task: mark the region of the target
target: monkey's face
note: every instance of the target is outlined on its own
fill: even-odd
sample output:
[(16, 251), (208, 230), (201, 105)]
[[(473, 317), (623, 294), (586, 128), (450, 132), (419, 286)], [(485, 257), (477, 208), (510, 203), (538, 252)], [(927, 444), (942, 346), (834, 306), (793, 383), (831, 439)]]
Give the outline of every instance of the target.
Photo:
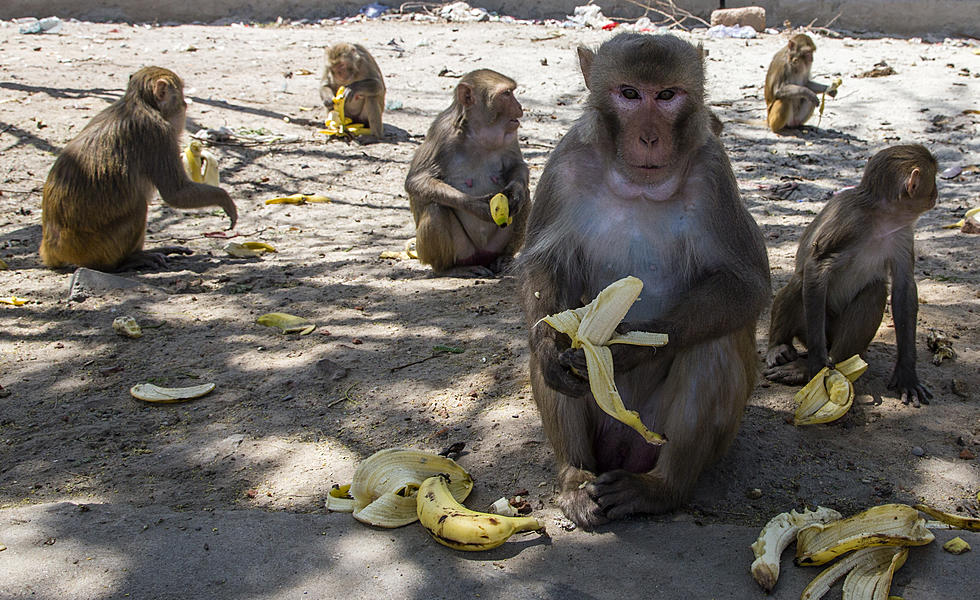
[(520, 125), (520, 119), (523, 115), (523, 110), (521, 105), (514, 94), (514, 88), (509, 86), (498, 90), (493, 94), (489, 104), (489, 111), (490, 117), (489, 122), (491, 126), (500, 126), (506, 134), (512, 134), (516, 132)]
[(350, 58), (345, 56), (337, 59), (331, 63), (330, 68), (331, 74), (335, 83), (341, 85), (348, 85), (353, 82), (357, 71), (354, 61)]
[(666, 86), (650, 84), (627, 84), (613, 85), (609, 93), (609, 107), (616, 116), (617, 142), (617, 154), (629, 178), (641, 181), (657, 181), (667, 176), (666, 170), (674, 163), (676, 156), (675, 126), (689, 111), (689, 97), (681, 86)]

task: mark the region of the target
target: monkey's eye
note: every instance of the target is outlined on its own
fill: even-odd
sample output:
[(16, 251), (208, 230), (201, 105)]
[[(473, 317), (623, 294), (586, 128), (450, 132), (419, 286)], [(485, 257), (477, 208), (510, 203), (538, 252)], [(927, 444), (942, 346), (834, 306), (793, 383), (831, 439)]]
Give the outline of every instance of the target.
[(632, 100), (637, 100), (641, 98), (640, 93), (636, 89), (628, 87), (621, 88), (621, 95), (625, 98)]
[(675, 91), (668, 89), (667, 90), (663, 90), (657, 94), (657, 99), (666, 101), (672, 99), (675, 95)]

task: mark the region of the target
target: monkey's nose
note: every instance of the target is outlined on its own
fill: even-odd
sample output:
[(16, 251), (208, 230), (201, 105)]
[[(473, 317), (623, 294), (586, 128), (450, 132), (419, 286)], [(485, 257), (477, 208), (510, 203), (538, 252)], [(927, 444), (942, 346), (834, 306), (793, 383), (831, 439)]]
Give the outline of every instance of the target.
[(655, 145), (658, 141), (659, 137), (655, 135), (641, 135), (639, 138), (642, 144), (646, 146), (651, 146)]

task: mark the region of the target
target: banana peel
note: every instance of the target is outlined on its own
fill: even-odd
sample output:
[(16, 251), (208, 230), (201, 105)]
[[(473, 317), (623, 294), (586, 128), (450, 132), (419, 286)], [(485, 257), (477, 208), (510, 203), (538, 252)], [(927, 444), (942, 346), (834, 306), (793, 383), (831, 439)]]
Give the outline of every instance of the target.
[(179, 388), (167, 388), (161, 387), (148, 383), (134, 385), (130, 390), (131, 395), (136, 398), (147, 402), (156, 403), (176, 403), (204, 396), (212, 391), (217, 385), (213, 383), (210, 383), (194, 386)]
[(404, 260), (418, 259), (417, 247), (416, 242), (416, 238), (412, 238), (405, 243), (403, 251), (384, 251), (378, 256), (381, 258)]
[(282, 204), (287, 204), (300, 205), (308, 203), (328, 203), (332, 202), (330, 198), (322, 195), (309, 195), (298, 193), (289, 196), (272, 198), (265, 201), (265, 205)]
[(141, 328), (136, 320), (130, 316), (121, 316), (113, 320), (112, 325), (113, 330), (120, 336), (132, 338), (134, 339), (142, 337), (143, 334)]
[(667, 437), (651, 431), (643, 424), (637, 412), (626, 408), (615, 384), (611, 350), (608, 345), (618, 343), (658, 347), (668, 344), (668, 336), (664, 334), (634, 331), (624, 335), (616, 334), (615, 330), (641, 293), (644, 282), (636, 277), (628, 276), (611, 284), (601, 291), (593, 301), (582, 307), (547, 316), (540, 320), (571, 338), (571, 348), (583, 348), (586, 357), (590, 389), (599, 407), (607, 414), (634, 429), (650, 444), (661, 445), (667, 442)]
[(316, 325), (304, 318), (286, 313), (273, 312), (264, 314), (260, 316), (256, 319), (256, 323), (260, 325), (279, 328), (283, 334), (298, 333), (301, 335), (307, 335), (316, 329)]
[(842, 78), (837, 78), (839, 79), (834, 80), (830, 86), (825, 90), (821, 97), (821, 102), (819, 108), (818, 122), (817, 126), (819, 127), (824, 111), (825, 106), (825, 102), (827, 94), (836, 91), (842, 84)]
[(21, 306), (27, 303), (28, 300), (14, 296), (4, 298), (0, 298), (0, 304), (6, 304), (16, 306)]
[(333, 110), (329, 111), (325, 124), (325, 128), (318, 130), (318, 133), (333, 136), (351, 136), (372, 134), (370, 128), (363, 124), (359, 123), (353, 123), (352, 119), (346, 117), (344, 107), (347, 94), (347, 89), (343, 86), (339, 87), (333, 100)]
[(395, 448), (382, 450), (365, 459), (356, 470), (352, 482), (346, 490), (352, 501), (347, 503), (343, 486), (336, 486), (337, 492), (331, 490), (327, 502), (328, 510), (339, 512), (352, 512), (355, 519), (374, 526), (389, 528), (401, 527), (418, 520), (418, 507), (417, 494), (422, 483), (431, 477), (441, 474), (448, 478), (447, 486), (452, 497), (461, 502), (468, 496), (474, 484), (470, 475), (452, 459), (427, 452)]
[(971, 531), (980, 531), (980, 519), (977, 518), (965, 517), (954, 514), (941, 511), (924, 504), (915, 504), (914, 508), (938, 520), (955, 528)]
[(850, 551), (877, 546), (914, 546), (928, 544), (934, 540), (934, 535), (926, 528), (924, 519), (920, 518), (917, 510), (905, 504), (887, 504), (871, 508), (850, 518), (823, 524), (814, 524), (801, 529), (797, 535), (796, 564), (802, 566), (824, 564)]
[(948, 541), (943, 546), (944, 550), (952, 554), (958, 555), (971, 550), (970, 546), (966, 541), (959, 537), (955, 537)]
[(238, 258), (253, 258), (258, 257), (265, 253), (273, 253), (278, 251), (272, 246), (262, 242), (244, 242), (240, 243), (232, 242), (228, 242), (223, 249), (231, 256)]
[(831, 422), (843, 416), (852, 407), (854, 396), (853, 382), (868, 369), (868, 365), (858, 354), (836, 364), (834, 369), (824, 368), (793, 397), (797, 407), (794, 416), (794, 425), (808, 425)]
[(859, 550), (837, 562), (823, 571), (809, 583), (801, 595), (801, 600), (818, 600), (824, 596), (835, 582), (846, 574), (842, 595), (844, 600), (881, 599), (887, 598), (894, 572), (903, 565), (908, 555), (908, 547), (873, 547)]
[(204, 149), (202, 143), (193, 139), (181, 154), (181, 158), (183, 166), (190, 179), (195, 182), (215, 186), (219, 185), (220, 179), (216, 156), (209, 151)]
[(980, 206), (973, 208), (968, 210), (965, 214), (963, 219), (961, 219), (955, 223), (942, 226), (944, 228), (950, 229), (955, 228), (962, 228), (965, 224), (966, 220), (975, 215), (980, 214)]
[(805, 509), (803, 513), (793, 511), (781, 513), (772, 518), (761, 531), (756, 542), (751, 545), (755, 558), (749, 569), (753, 577), (768, 594), (775, 587), (780, 571), (780, 557), (785, 548), (796, 539), (797, 534), (800, 529), (815, 523), (826, 523), (843, 518), (840, 513), (832, 509), (818, 506), (816, 510), (812, 511)]

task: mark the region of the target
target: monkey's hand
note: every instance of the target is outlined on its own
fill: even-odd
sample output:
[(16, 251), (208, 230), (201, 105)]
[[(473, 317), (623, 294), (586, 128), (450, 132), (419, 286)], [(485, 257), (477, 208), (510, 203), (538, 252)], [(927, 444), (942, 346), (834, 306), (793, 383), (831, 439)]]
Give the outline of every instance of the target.
[(896, 390), (899, 394), (903, 404), (911, 404), (917, 408), (922, 404), (930, 404), (929, 399), (934, 396), (929, 389), (919, 381), (917, 374), (914, 369), (908, 369), (897, 365), (887, 388)]
[(508, 198), (509, 210), (511, 215), (520, 213), (527, 205), (528, 194), (527, 190), (523, 184), (517, 181), (513, 181), (504, 188), (502, 193)]
[(233, 200), (228, 196), (225, 202), (221, 203), (221, 207), (229, 218), (231, 223), (227, 229), (230, 230), (234, 229), (237, 223), (238, 217), (238, 213), (237, 208)]

